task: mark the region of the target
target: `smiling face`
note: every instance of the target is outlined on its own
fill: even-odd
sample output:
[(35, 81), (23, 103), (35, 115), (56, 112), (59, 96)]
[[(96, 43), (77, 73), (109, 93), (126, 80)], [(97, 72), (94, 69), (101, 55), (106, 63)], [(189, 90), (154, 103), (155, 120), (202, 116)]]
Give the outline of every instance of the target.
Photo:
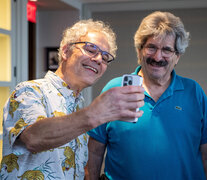
[[(71, 49), (65, 48), (62, 58), (63, 60), (61, 66), (62, 66), (61, 70), (62, 75), (58, 75), (70, 86), (71, 89), (81, 91), (82, 89), (92, 85), (93, 84), (103, 75), (107, 68), (106, 64), (102, 63), (102, 57), (100, 53), (96, 56), (94, 57), (90, 57), (84, 53), (81, 49), (84, 45), (85, 44), (77, 44), (71, 46), (75, 46)], [(93, 32), (89, 32), (86, 36), (80, 38), (79, 42), (83, 42), (85, 41), (90, 42), (98, 46), (101, 50), (109, 52), (109, 45), (107, 39), (105, 35), (99, 32), (91, 31)]]
[[(176, 53), (172, 53), (172, 56), (168, 57), (165, 57), (165, 52), (166, 50), (170, 50), (175, 51), (175, 37), (171, 35), (167, 35), (164, 39), (154, 39), (153, 37), (149, 37), (145, 44), (143, 48), (139, 50), (140, 57), (141, 61), (141, 65), (142, 67), (141, 71), (145, 77), (146, 78), (150, 80), (162, 82), (164, 82), (164, 83), (169, 81), (171, 77), (171, 73), (178, 62), (180, 56)], [(157, 48), (157, 50), (154, 54), (148, 55), (145, 47), (150, 47)], [(161, 50), (162, 51), (164, 52), (162, 54)]]

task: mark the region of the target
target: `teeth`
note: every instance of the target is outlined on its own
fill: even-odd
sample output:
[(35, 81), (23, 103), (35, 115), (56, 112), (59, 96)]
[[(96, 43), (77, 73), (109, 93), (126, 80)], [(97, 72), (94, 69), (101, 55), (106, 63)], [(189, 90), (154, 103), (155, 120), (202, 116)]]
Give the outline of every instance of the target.
[(90, 69), (96, 73), (98, 72), (96, 69), (90, 66), (85, 65), (85, 69), (86, 68)]

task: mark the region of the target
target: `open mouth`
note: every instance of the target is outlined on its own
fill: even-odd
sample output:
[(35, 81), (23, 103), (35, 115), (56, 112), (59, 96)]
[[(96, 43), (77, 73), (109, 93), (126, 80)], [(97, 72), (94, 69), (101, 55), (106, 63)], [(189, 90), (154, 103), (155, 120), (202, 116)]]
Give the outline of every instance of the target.
[(97, 74), (98, 72), (98, 70), (92, 67), (87, 65), (82, 65), (85, 67), (83, 68), (89, 69), (95, 73)]

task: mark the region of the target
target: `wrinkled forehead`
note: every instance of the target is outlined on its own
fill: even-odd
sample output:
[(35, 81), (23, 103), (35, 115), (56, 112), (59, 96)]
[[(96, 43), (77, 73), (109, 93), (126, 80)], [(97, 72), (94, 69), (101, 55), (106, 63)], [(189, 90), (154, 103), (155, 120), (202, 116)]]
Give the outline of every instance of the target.
[(84, 41), (92, 43), (96, 45), (100, 48), (105, 51), (109, 51), (109, 43), (107, 37), (104, 33), (96, 31), (89, 31), (87, 34), (81, 37), (80, 36), (80, 41)]
[(160, 34), (158, 35), (154, 36), (156, 35), (149, 36), (146, 40), (145, 44), (151, 42), (149, 43), (164, 44), (168, 44), (172, 46), (176, 45), (175, 44), (175, 36), (172, 34)]

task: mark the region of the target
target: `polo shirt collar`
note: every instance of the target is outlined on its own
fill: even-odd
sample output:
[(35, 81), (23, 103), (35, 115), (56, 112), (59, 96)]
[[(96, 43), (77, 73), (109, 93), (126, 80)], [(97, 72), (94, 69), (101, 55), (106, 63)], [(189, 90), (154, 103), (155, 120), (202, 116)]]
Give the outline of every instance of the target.
[[(183, 90), (184, 88), (183, 82), (182, 81), (179, 77), (178, 75), (177, 77), (175, 70), (173, 70), (171, 74), (172, 76), (171, 82), (169, 86), (166, 90), (161, 97), (161, 98), (165, 98), (169, 96), (173, 95), (174, 91), (176, 91)], [(132, 74), (139, 74), (137, 73), (141, 70), (141, 66), (138, 66)]]

